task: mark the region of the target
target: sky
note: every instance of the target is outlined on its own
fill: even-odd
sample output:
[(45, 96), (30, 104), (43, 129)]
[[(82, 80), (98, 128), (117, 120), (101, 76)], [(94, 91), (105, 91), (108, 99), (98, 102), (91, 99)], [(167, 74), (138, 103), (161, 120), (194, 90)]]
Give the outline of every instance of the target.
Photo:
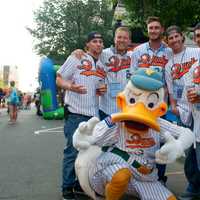
[(33, 49), (33, 38), (30, 34), (26, 29), (26, 26), (30, 27), (34, 27), (33, 16), (33, 10), (37, 9), (42, 4), (43, 0), (1, 0), (0, 3), (0, 62), (0, 66), (7, 65), (11, 65), (18, 66), (19, 85), (19, 89), (23, 91), (33, 91), (38, 85), (36, 78), (37, 76), (40, 58), (41, 57), (37, 56)]

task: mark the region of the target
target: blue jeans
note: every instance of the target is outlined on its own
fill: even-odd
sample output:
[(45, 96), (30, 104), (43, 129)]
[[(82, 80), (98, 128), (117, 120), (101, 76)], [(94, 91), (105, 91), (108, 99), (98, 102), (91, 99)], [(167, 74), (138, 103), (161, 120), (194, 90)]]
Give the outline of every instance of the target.
[(75, 165), (74, 167), (75, 162), (78, 152), (73, 146), (73, 141), (72, 143), (73, 137), (73, 135), (78, 126), (80, 122), (87, 121), (91, 118), (91, 117), (78, 114), (69, 113), (68, 116), (67, 120), (65, 120), (64, 130), (64, 134), (66, 141), (66, 145), (64, 149), (63, 168), (63, 177), (62, 190), (63, 190), (69, 187), (74, 187), (74, 185), (76, 184)]
[[(194, 146), (191, 146), (188, 151), (186, 157), (184, 167), (185, 174), (187, 179), (189, 183), (187, 189), (185, 189), (189, 192), (196, 193), (200, 193), (200, 171), (198, 167), (198, 163), (197, 159), (199, 159), (199, 155), (200, 156), (193, 147)], [(198, 147), (200, 144), (198, 143), (197, 143)]]

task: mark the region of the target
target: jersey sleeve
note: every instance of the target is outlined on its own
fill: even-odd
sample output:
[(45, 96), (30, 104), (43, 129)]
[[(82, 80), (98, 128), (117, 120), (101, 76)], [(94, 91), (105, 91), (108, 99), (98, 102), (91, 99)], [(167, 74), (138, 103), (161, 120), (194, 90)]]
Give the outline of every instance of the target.
[(95, 144), (101, 147), (107, 145), (111, 145), (117, 142), (118, 138), (119, 130), (118, 132), (119, 127), (114, 122), (113, 124), (110, 116), (100, 122), (96, 125), (94, 131), (93, 130), (93, 135), (95, 138)]
[(131, 57), (131, 62), (130, 67), (132, 71), (135, 71), (138, 67), (138, 63), (139, 53), (137, 49), (136, 49), (132, 52)]
[(71, 79), (71, 78), (76, 70), (77, 70), (77, 66), (80, 62), (80, 60), (79, 60), (74, 56), (69, 56), (67, 59), (57, 72), (58, 75), (59, 73), (64, 80), (68, 80)]
[(164, 76), (165, 76), (165, 80), (168, 90), (169, 94), (171, 94), (172, 96), (173, 92), (173, 80), (171, 74), (171, 61), (169, 60), (165, 67), (165, 71)]
[(188, 128), (184, 128), (186, 127), (179, 126), (170, 122), (164, 119), (160, 118), (159, 117), (158, 121), (160, 125), (160, 129), (161, 139), (163, 139), (163, 137), (162, 137), (165, 132), (169, 132), (173, 137), (178, 138), (181, 134), (182, 133), (186, 131), (187, 131), (187, 132), (192, 134), (192, 131)]

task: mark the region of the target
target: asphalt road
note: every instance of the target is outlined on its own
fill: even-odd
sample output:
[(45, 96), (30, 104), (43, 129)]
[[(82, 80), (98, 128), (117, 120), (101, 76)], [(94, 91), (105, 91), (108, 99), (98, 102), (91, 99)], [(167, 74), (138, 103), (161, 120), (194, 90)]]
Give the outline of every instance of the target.
[[(13, 125), (8, 125), (8, 117), (5, 110), (0, 110), (1, 114), (0, 115), (0, 200), (61, 200), (60, 186), (61, 180), (61, 174), (62, 154), (64, 145), (63, 128), (62, 130), (63, 120), (45, 120), (35, 115), (35, 109), (30, 110), (20, 111), (19, 116), (19, 120), (17, 124)], [(183, 171), (183, 165), (180, 161), (168, 166), (167, 172), (168, 176), (168, 180), (167, 187), (177, 195), (178, 195), (184, 190), (186, 183)], [(80, 196), (76, 199), (85, 200), (90, 199), (87, 197)], [(122, 200), (134, 200), (134, 198), (126, 196)]]

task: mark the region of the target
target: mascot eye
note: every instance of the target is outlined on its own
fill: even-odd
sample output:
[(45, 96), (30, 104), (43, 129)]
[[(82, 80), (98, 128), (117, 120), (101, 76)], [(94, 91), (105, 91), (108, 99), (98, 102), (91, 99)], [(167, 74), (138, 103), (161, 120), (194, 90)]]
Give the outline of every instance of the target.
[(129, 102), (130, 104), (134, 104), (136, 102), (135, 98), (131, 97), (133, 98), (130, 98)]
[(126, 99), (127, 103), (131, 105), (135, 104), (138, 100), (138, 96), (137, 96), (134, 94), (133, 93), (131, 90), (127, 90)]
[(154, 103), (152, 102), (148, 104), (149, 109), (150, 108), (153, 108), (154, 107)]
[(146, 102), (146, 106), (151, 109), (152, 109), (158, 104), (159, 100), (159, 95), (156, 93), (151, 93), (147, 98)]

